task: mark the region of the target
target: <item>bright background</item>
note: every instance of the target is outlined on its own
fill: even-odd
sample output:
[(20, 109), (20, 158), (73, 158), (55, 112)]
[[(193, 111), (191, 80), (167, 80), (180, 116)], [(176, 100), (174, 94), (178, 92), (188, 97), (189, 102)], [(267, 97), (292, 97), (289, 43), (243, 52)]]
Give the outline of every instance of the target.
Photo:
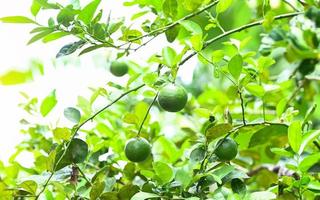
[[(0, 23), (0, 74), (2, 74), (10, 69), (26, 69), (33, 58), (43, 62), (45, 70), (45, 76), (36, 76), (34, 81), (23, 85), (7, 86), (0, 86), (0, 160), (6, 162), (10, 156), (14, 152), (14, 148), (24, 137), (20, 132), (21, 126), (19, 122), (23, 117), (25, 112), (18, 106), (24, 99), (19, 92), (24, 91), (32, 97), (39, 97), (39, 102), (55, 88), (57, 91), (57, 95), (58, 103), (52, 112), (44, 119), (41, 117), (32, 120), (45, 120), (49, 123), (60, 123), (63, 119), (62, 115), (64, 107), (75, 106), (78, 95), (86, 96), (89, 86), (97, 87), (102, 86), (109, 81), (124, 81), (125, 78), (116, 78), (112, 76), (107, 72), (108, 67), (107, 56), (116, 54), (114, 50), (103, 50), (85, 55), (79, 58), (75, 56), (70, 56), (66, 58), (72, 63), (65, 65), (64, 59), (54, 60), (55, 56), (61, 47), (66, 44), (76, 40), (71, 37), (66, 37), (60, 40), (45, 44), (38, 42), (32, 44), (28, 46), (27, 42), (30, 38), (29, 31), (34, 27), (31, 25), (7, 24)], [(22, 15), (31, 17), (29, 10), (31, 4), (31, 0), (20, 1), (16, 0), (6, 1), (0, 6), (0, 17), (16, 15)], [(135, 61), (141, 61), (145, 60), (154, 52), (161, 52), (160, 47), (164, 46), (163, 41), (165, 41), (163, 36), (158, 38), (137, 52), (133, 53), (130, 58)], [(104, 0), (102, 5), (104, 9), (117, 10), (117, 12), (112, 12), (112, 17), (119, 17), (133, 13), (136, 8), (132, 7), (126, 8), (121, 5), (123, 1), (113, 0)], [(192, 59), (188, 63), (184, 70), (180, 70), (179, 75), (186, 82), (190, 82), (192, 75), (192, 71), (196, 64), (196, 60)], [(51, 13), (43, 12), (37, 17), (37, 21), (45, 24)], [(31, 165), (32, 161), (29, 156), (22, 154), (19, 159), (24, 165)], [(81, 0), (83, 6), (87, 1)], [(130, 15), (125, 17), (130, 19)]]

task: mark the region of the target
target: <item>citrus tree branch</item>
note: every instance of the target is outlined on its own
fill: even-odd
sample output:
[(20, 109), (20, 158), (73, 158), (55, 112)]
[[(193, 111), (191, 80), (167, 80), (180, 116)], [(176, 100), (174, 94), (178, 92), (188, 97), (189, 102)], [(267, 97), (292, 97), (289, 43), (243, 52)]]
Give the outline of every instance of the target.
[(92, 120), (98, 115), (104, 111), (117, 102), (124, 97), (133, 92), (136, 91), (145, 86), (145, 84), (141, 84), (135, 88), (129, 90), (120, 95), (120, 96), (104, 107), (100, 109), (100, 110), (90, 117), (84, 121), (79, 125), (75, 128), (73, 135), (71, 137), (70, 141), (65, 148), (65, 149), (62, 154), (58, 160), (55, 164), (51, 173), (40, 192), (38, 193), (35, 199), (36, 200), (38, 200), (40, 196), (45, 190), (54, 174), (58, 165), (59, 165), (65, 155), (67, 151), (70, 146), (72, 140), (74, 139), (78, 132), (81, 128), (83, 126), (88, 122)]
[[(203, 51), (205, 49), (213, 43), (232, 34), (248, 29), (252, 27), (258, 26), (263, 24), (264, 20), (264, 19), (250, 23), (246, 24), (237, 28), (227, 31), (205, 42), (202, 48)], [(305, 12), (292, 12), (294, 13), (289, 13), (278, 15), (274, 17), (274, 20), (278, 20), (286, 18), (290, 18), (304, 13)], [(190, 59), (195, 55), (198, 53), (196, 52), (192, 52), (192, 53), (182, 60), (179, 64), (180, 65), (182, 65)]]
[(139, 137), (144, 124), (153, 105), (155, 102), (158, 96), (158, 93), (157, 93), (154, 98), (150, 105), (149, 106), (147, 111), (143, 119), (143, 120), (140, 125), (137, 135)]
[(205, 6), (201, 9), (195, 12), (189, 14), (170, 24), (160, 28), (152, 31), (146, 34), (139, 37), (137, 37), (127, 41), (126, 43), (119, 45), (119, 47), (121, 47), (128, 44), (133, 42), (153, 35), (155, 34), (157, 35), (153, 37), (155, 37), (164, 32), (174, 27), (180, 23), (181, 22), (185, 20), (187, 20), (197, 15), (198, 15), (214, 6), (220, 1), (218, 0), (217, 0)]

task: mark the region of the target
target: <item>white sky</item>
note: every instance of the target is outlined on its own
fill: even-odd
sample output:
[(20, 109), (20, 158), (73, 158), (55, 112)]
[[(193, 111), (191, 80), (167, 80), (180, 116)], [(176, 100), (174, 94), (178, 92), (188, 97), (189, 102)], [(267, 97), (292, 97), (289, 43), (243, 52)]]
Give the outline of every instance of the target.
[[(90, 53), (80, 58), (80, 65), (52, 68), (52, 61), (58, 50), (65, 44), (73, 40), (71, 36), (48, 44), (38, 42), (29, 46), (25, 45), (30, 38), (29, 32), (33, 26), (28, 25), (8, 24), (4, 24), (0, 23), (0, 74), (12, 68), (23, 68), (34, 58), (44, 61), (46, 75), (42, 77), (38, 77), (35, 81), (29, 84), (6, 87), (0, 85), (0, 160), (6, 161), (14, 151), (14, 147), (22, 140), (23, 136), (19, 133), (20, 127), (19, 121), (23, 115), (22, 109), (17, 106), (23, 99), (18, 91), (24, 91), (33, 96), (40, 97), (40, 100), (49, 93), (53, 89), (57, 89), (57, 95), (59, 103), (52, 113), (45, 120), (51, 123), (58, 121), (65, 107), (76, 105), (77, 96), (86, 94), (86, 90), (89, 85), (95, 87), (102, 86), (108, 81), (112, 80), (119, 81), (106, 73), (103, 67), (94, 67), (94, 53)], [(24, 15), (30, 17), (29, 8), (31, 0), (13, 0), (3, 2), (0, 8), (0, 17), (14, 15)], [(163, 45), (164, 37), (160, 37), (130, 57), (136, 61), (146, 60), (152, 52), (160, 52)], [(126, 13), (131, 15), (134, 11), (129, 12), (128, 10), (133, 8), (122, 8), (119, 0), (103, 0), (108, 6), (102, 7), (112, 9), (116, 8), (117, 12), (113, 12), (113, 16), (118, 13), (118, 17)], [(191, 79), (191, 72), (195, 66), (195, 60), (190, 60), (186, 68), (180, 71), (180, 76), (187, 80)], [(41, 17), (40, 21), (47, 16), (40, 15)], [(40, 118), (36, 120), (44, 120)], [(27, 160), (26, 154), (24, 157)]]

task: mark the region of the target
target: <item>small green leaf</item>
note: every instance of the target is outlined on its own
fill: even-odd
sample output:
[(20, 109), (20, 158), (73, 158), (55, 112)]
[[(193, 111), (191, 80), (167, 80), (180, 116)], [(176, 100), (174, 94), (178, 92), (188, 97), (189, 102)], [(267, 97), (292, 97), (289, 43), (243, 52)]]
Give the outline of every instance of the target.
[(143, 200), (156, 198), (160, 198), (160, 196), (156, 194), (144, 192), (139, 192), (135, 194), (131, 199), (132, 200)]
[(302, 154), (302, 153), (307, 145), (309, 143), (315, 139), (315, 138), (319, 137), (320, 133), (320, 130), (312, 130), (310, 131), (309, 131), (302, 136), (302, 139), (300, 147), (298, 154)]
[(33, 0), (30, 10), (33, 16), (37, 16), (37, 15), (39, 12), (41, 8), (41, 5), (35, 0)]
[(70, 129), (66, 128), (61, 128), (57, 127), (59, 128), (55, 128), (53, 131), (54, 138), (58, 140), (69, 140), (71, 136), (71, 132)]
[(203, 32), (200, 26), (200, 25), (195, 22), (189, 20), (185, 20), (180, 22), (179, 22), (187, 31), (191, 32), (192, 35), (203, 35)]
[(170, 47), (166, 47), (162, 50), (162, 54), (164, 62), (168, 67), (175, 67), (173, 66), (177, 63), (174, 62), (177, 54), (176, 54), (175, 50)]
[(270, 151), (275, 154), (281, 156), (288, 157), (290, 157), (288, 158), (293, 157), (293, 153), (290, 152), (285, 150), (286, 149), (280, 148), (271, 148)]
[(175, 180), (178, 182), (182, 184), (185, 189), (188, 185), (189, 185), (192, 180), (192, 176), (190, 172), (186, 171), (183, 169), (179, 169), (176, 171)]
[(195, 162), (200, 162), (204, 159), (206, 151), (204, 147), (202, 146), (201, 146), (197, 148), (192, 151), (190, 155), (190, 160), (194, 161)]
[(243, 195), (246, 193), (246, 186), (244, 182), (240, 179), (238, 178), (234, 178), (236, 179), (232, 179), (231, 182), (231, 187), (233, 192), (236, 193)]
[(92, 20), (97, 9), (101, 1), (102, 0), (94, 0), (82, 9), (78, 16), (78, 20), (80, 20), (84, 22), (84, 23), (88, 25), (91, 21)]
[(288, 129), (288, 137), (289, 143), (291, 147), (294, 152), (298, 153), (302, 142), (302, 136), (301, 123), (300, 121), (296, 121), (292, 123), (291, 123)]
[(74, 42), (66, 45), (62, 47), (56, 56), (56, 58), (62, 57), (68, 55), (69, 55), (75, 52), (76, 50), (81, 48), (86, 42), (81, 40), (80, 41)]
[(316, 154), (312, 154), (307, 156), (301, 161), (299, 165), (299, 169), (303, 172), (307, 172), (312, 166), (320, 161), (320, 153), (314, 153)]
[(223, 12), (227, 10), (231, 5), (233, 1), (234, 0), (220, 0), (216, 7), (216, 11), (218, 14)]
[(231, 58), (231, 59), (228, 64), (228, 67), (229, 71), (236, 81), (238, 80), (241, 74), (242, 69), (243, 65), (243, 60), (241, 55), (238, 54)]
[(41, 32), (40, 32), (35, 35), (29, 40), (27, 44), (29, 45), (45, 37), (54, 31), (53, 29), (48, 29), (46, 30), (45, 30)]
[(4, 17), (0, 18), (0, 21), (4, 23), (20, 23), (24, 24), (27, 23), (37, 24), (38, 23), (33, 20), (27, 17), (23, 16), (6, 16), (8, 17)]
[(176, 14), (177, 16), (177, 11), (178, 5), (177, 0), (165, 0), (162, 6), (163, 7), (163, 11), (166, 16), (168, 17), (175, 18)]
[(94, 200), (98, 199), (104, 190), (105, 186), (105, 182), (95, 181), (91, 189), (90, 194), (90, 200)]
[(179, 33), (180, 29), (181, 28), (177, 25), (165, 31), (165, 35), (167, 39), (167, 41), (171, 43), (175, 40)]
[(42, 40), (44, 43), (47, 43), (61, 38), (65, 36), (70, 35), (70, 33), (64, 32), (55, 32), (50, 34), (49, 34), (45, 36)]
[(276, 138), (282, 138), (285, 140), (282, 142), (287, 143), (286, 138), (288, 130), (288, 127), (285, 125), (279, 124), (275, 124), (273, 125), (267, 125), (264, 127), (255, 132), (250, 139), (249, 146), (249, 148), (268, 143), (271, 139)]
[(37, 188), (38, 186), (36, 182), (32, 180), (28, 180), (26, 181), (25, 181), (20, 184), (19, 183), (19, 187), (30, 193), (30, 194), (35, 195), (37, 191)]
[(163, 184), (170, 182), (173, 178), (174, 174), (172, 168), (167, 164), (163, 162), (158, 161), (158, 162), (153, 163), (153, 168), (157, 176), (162, 180)]
[(64, 116), (69, 120), (72, 122), (76, 123), (80, 123), (79, 122), (81, 118), (81, 114), (79, 110), (75, 108), (71, 107), (67, 107), (69, 108), (64, 109)]
[(54, 108), (57, 103), (56, 94), (56, 90), (53, 90), (42, 102), (40, 108), (40, 112), (44, 117), (48, 115), (53, 108)]
[(206, 133), (206, 137), (209, 142), (228, 133), (228, 132), (232, 130), (233, 126), (231, 124), (227, 123), (223, 123), (221, 124), (217, 124), (219, 125), (212, 126), (208, 128), (207, 129), (205, 135)]
[(255, 96), (259, 97), (263, 97), (265, 93), (265, 92), (264, 88), (260, 85), (256, 83), (248, 83), (245, 87), (247, 91), (254, 95)]

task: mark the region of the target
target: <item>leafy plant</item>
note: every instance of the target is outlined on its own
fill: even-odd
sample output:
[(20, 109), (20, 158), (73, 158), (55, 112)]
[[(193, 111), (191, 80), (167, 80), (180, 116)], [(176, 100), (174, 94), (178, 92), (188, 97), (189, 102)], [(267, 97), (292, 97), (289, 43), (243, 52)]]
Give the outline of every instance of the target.
[[(25, 123), (22, 131), (30, 137), (17, 146), (17, 151), (11, 158), (8, 165), (0, 164), (0, 194), (2, 199), (110, 199), (114, 200), (169, 199), (318, 199), (320, 191), (319, 172), (320, 159), (319, 128), (320, 111), (316, 105), (319, 101), (319, 77), (320, 33), (319, 24), (320, 2), (316, 0), (300, 1), (268, 1), (262, 0), (248, 1), (218, 0), (214, 1), (182, 0), (136, 0), (123, 2), (123, 6), (135, 6), (139, 8), (138, 13), (133, 13), (129, 21), (124, 19), (114, 19), (110, 13), (98, 9), (102, 1), (94, 0), (82, 7), (79, 1), (61, 4), (44, 0), (33, 0), (31, 8), (32, 19), (24, 16), (12, 16), (0, 18), (3, 23), (27, 23), (35, 25), (29, 44), (41, 40), (46, 43), (68, 36), (73, 36), (74, 42), (64, 45), (57, 54), (57, 58), (76, 53), (80, 55), (104, 48), (113, 49), (117, 54), (115, 60), (110, 61), (110, 70), (113, 75), (130, 77), (124, 86), (111, 82), (104, 88), (93, 88), (91, 97), (78, 97), (78, 105), (64, 109), (64, 116), (73, 123), (73, 127), (55, 127), (40, 123)], [(34, 97), (25, 96), (26, 102), (21, 103), (21, 107), (28, 112), (30, 118), (37, 116), (47, 117), (59, 101), (54, 90), (40, 102)], [(126, 59), (126, 56), (144, 48), (161, 34), (165, 35), (162, 51), (153, 55), (146, 61), (148, 68)], [(190, 69), (185, 67), (193, 57), (200, 63), (195, 69), (191, 84), (183, 83), (179, 78), (179, 72)], [(16, 84), (25, 82), (33, 77), (31, 69), (27, 74), (19, 73), (19, 81), (11, 81), (14, 71), (0, 77), (0, 84)], [(17, 155), (26, 151), (32, 153), (35, 160), (33, 168), (24, 168), (15, 159)], [(53, 11), (47, 25), (41, 25), (33, 19), (41, 12)], [(97, 98), (109, 103), (97, 111), (93, 105)], [(116, 98), (113, 92), (122, 93)], [(84, 126), (91, 121), (93, 126)]]

